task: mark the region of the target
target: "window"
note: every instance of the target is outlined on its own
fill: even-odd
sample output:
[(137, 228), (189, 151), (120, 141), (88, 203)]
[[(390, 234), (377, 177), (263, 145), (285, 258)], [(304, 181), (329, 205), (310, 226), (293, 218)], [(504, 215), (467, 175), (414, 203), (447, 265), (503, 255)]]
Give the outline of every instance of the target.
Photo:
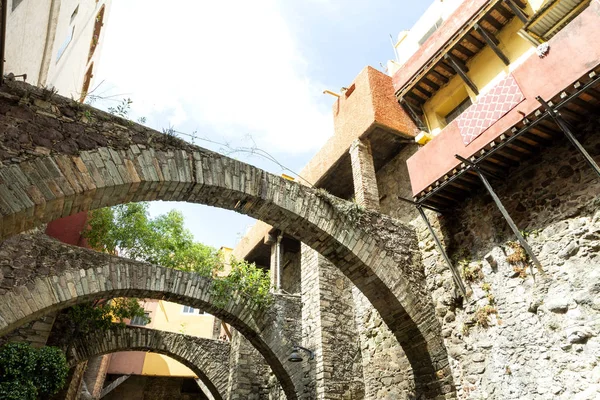
[(144, 317), (136, 316), (131, 320), (130, 325), (135, 326), (144, 326), (148, 324), (149, 316), (150, 315), (149, 312), (144, 312), (145, 316)]
[(467, 97), (466, 99), (462, 101), (459, 105), (447, 114), (445, 118), (447, 124), (449, 124), (456, 118), (472, 104), (470, 97)]
[(72, 40), (74, 35), (75, 26), (74, 26), (69, 29), (69, 32), (63, 43), (58, 50), (57, 55), (57, 62), (58, 62)]
[(12, 11), (13, 11), (21, 4), (23, 0), (13, 0), (12, 3)]
[(74, 21), (78, 13), (79, 5), (77, 5), (77, 6), (71, 15), (70, 19), (70, 23), (71, 25)]
[(437, 29), (442, 25), (443, 21), (440, 17), (435, 23), (425, 34), (418, 42), (419, 46), (421, 46)]
[(188, 306), (183, 306), (182, 314), (192, 314), (203, 315), (204, 313), (202, 310), (196, 309), (192, 307)]

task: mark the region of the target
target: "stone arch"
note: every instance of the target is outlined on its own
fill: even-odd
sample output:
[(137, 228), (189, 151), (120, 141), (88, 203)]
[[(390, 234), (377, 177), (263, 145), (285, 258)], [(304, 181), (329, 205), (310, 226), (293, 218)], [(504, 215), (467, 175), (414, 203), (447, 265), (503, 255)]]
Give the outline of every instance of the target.
[(182, 334), (130, 326), (128, 327), (116, 327), (105, 332), (94, 332), (74, 342), (68, 361), (70, 367), (96, 356), (125, 351), (146, 351), (166, 355), (180, 362), (192, 370), (206, 386), (216, 400), (222, 400), (226, 398), (229, 372), (228, 368), (230, 347), (228, 342), (195, 337)]
[(0, 336), (44, 315), (78, 304), (106, 298), (127, 297), (162, 299), (199, 308), (216, 316), (236, 328), (263, 356), (282, 386), (288, 399), (295, 400), (302, 391), (301, 366), (287, 360), (293, 345), (298, 338), (294, 324), (289, 322), (292, 315), (299, 315), (300, 299), (277, 295), (274, 304), (263, 310), (257, 310), (236, 295), (226, 303), (215, 298), (211, 289), (213, 280), (196, 274), (166, 268), (64, 244), (43, 235), (22, 235), (11, 237), (0, 245)]
[(416, 390), (420, 396), (433, 397), (453, 390), (447, 355), (430, 295), (427, 291), (415, 233), (413, 229), (379, 213), (356, 210), (349, 203), (243, 163), (147, 128), (57, 96), (51, 97), (44, 91), (19, 82), (4, 86), (0, 94), (0, 132), (4, 132), (0, 145), (0, 209), (3, 238), (46, 222), (82, 211), (134, 201), (165, 200), (192, 202), (236, 211), (266, 222), (305, 243), (329, 259), (361, 290), (378, 311), (403, 348), (413, 369)]

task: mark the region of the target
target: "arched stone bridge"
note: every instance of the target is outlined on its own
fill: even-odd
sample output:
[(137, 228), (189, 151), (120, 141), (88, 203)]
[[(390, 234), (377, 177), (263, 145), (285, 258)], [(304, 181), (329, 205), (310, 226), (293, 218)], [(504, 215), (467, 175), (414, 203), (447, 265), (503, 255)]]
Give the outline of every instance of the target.
[(431, 299), (427, 292), (414, 230), (385, 216), (371, 212), (349, 212), (348, 203), (243, 163), (136, 124), (22, 83), (11, 83), (0, 88), (0, 209), (1, 237), (5, 238), (43, 223), (82, 211), (135, 201), (167, 200), (199, 203), (236, 211), (266, 222), (305, 243), (329, 259), (367, 296), (401, 344), (413, 369), (417, 393), (429, 399), (444, 393), (452, 383), (447, 356)]
[(263, 356), (279, 380), (289, 399), (297, 399), (297, 394), (302, 392), (301, 366), (287, 360), (293, 346), (299, 339), (298, 326), (287, 322), (291, 315), (298, 315), (300, 311), (299, 299), (275, 295), (274, 305), (264, 310), (257, 310), (238, 297), (234, 297), (223, 305), (223, 298), (215, 298), (212, 289), (212, 279), (195, 274), (152, 265), (64, 244), (43, 235), (24, 235), (14, 236), (0, 244), (0, 336), (9, 332), (43, 315), (75, 305), (100, 299), (127, 297), (162, 299), (199, 308), (216, 316), (234, 327), (249, 340)]
[(131, 327), (116, 327), (107, 331), (94, 332), (74, 342), (68, 362), (71, 367), (96, 356), (123, 351), (146, 351), (166, 355), (180, 362), (192, 370), (208, 388), (215, 399), (222, 400), (226, 398), (229, 373), (229, 359), (230, 347), (228, 342), (195, 337), (181, 334), (130, 326)]

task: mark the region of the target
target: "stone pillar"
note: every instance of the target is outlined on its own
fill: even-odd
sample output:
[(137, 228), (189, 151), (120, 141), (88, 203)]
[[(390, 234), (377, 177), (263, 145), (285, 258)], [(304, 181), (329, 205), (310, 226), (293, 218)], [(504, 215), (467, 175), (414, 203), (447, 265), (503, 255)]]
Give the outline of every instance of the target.
[(89, 359), (87, 364), (87, 368), (84, 374), (84, 380), (88, 390), (93, 398), (98, 398), (102, 391), (110, 362), (111, 356), (110, 354), (107, 355), (99, 356)]
[(259, 400), (268, 398), (269, 390), (269, 379), (271, 374), (271, 370), (262, 356), (239, 332), (233, 330), (231, 344), (229, 381), (228, 388), (227, 399), (232, 400)]
[(281, 237), (276, 234), (269, 234), (265, 239), (264, 243), (271, 246), (270, 269), (270, 278), (272, 290), (275, 292), (279, 292), (280, 287), (277, 285), (281, 283), (281, 278), (279, 275), (280, 271), (278, 269), (278, 256), (281, 263), (283, 259), (283, 246), (281, 243)]
[(303, 335), (302, 345), (316, 352), (314, 361), (304, 361), (306, 391), (301, 398), (310, 399), (316, 398), (320, 400), (331, 399), (350, 399), (357, 400), (364, 399), (364, 386), (362, 376), (362, 362), (355, 322), (355, 312), (352, 295), (352, 284), (332, 263), (306, 245), (302, 244), (301, 262), (302, 274), (302, 304)]
[(352, 144), (349, 151), (351, 159), (355, 199), (358, 204), (370, 209), (379, 211), (379, 194), (370, 143), (366, 140), (356, 139)]

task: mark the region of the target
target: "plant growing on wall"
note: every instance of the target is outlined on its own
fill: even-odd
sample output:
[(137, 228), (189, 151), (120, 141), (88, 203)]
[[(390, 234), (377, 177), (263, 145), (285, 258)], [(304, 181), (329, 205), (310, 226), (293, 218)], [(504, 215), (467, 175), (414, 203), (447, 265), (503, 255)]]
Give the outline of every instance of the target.
[(64, 353), (56, 347), (44, 347), (40, 349), (36, 349), (25, 343), (8, 343), (0, 348), (0, 398), (7, 400), (32, 400), (48, 398), (58, 392), (64, 385), (68, 370), (67, 362)]
[(66, 350), (68, 355), (71, 346), (74, 341), (93, 332), (102, 331), (125, 326), (124, 320), (129, 319), (138, 318), (145, 323), (149, 323), (150, 319), (145, 315), (145, 311), (136, 298), (117, 298), (109, 301), (101, 300), (91, 303), (76, 305), (66, 310), (64, 314), (65, 318), (60, 318), (57, 322), (56, 332), (60, 332), (60, 336), (54, 337), (53, 343)]
[(272, 301), (272, 296), (270, 292), (270, 278), (267, 272), (262, 269), (257, 267), (254, 263), (249, 263), (243, 260), (237, 260), (232, 257), (230, 261), (231, 270), (227, 276), (215, 279), (213, 286), (213, 294), (221, 305), (225, 304), (232, 298), (234, 294), (239, 296), (243, 300), (258, 308), (263, 308), (269, 306)]

